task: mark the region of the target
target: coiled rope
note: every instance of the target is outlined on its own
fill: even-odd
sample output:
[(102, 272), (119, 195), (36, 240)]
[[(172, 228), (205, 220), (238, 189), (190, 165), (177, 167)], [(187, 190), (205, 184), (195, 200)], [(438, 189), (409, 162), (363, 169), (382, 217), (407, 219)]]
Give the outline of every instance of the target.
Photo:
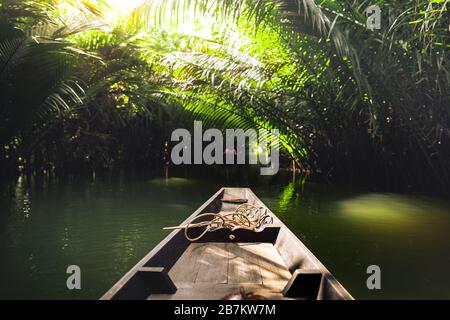
[[(171, 230), (184, 229), (184, 234), (187, 240), (192, 242), (201, 239), (206, 233), (216, 231), (220, 229), (229, 229), (232, 231), (239, 229), (244, 229), (256, 232), (260, 232), (267, 226), (273, 223), (273, 217), (267, 214), (267, 209), (263, 207), (259, 207), (249, 204), (241, 204), (234, 212), (228, 213), (204, 213), (194, 217), (185, 226), (169, 227), (163, 229), (166, 230)], [(188, 233), (190, 229), (199, 228), (205, 228), (198, 237), (190, 237)], [(209, 220), (205, 221), (194, 222), (206, 217), (213, 217)]]

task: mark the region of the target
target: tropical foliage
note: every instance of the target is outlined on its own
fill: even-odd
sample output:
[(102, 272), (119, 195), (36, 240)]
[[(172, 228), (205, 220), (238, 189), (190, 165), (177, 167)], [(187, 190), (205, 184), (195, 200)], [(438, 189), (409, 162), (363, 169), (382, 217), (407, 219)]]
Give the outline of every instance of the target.
[[(74, 1), (65, 0), (29, 1), (2, 1), (0, 37), (0, 133), (2, 169), (23, 166), (29, 170), (149, 166), (163, 163), (171, 130), (176, 127), (192, 125), (192, 118), (202, 119), (209, 127), (280, 129), (284, 158), (293, 160), (304, 174), (317, 175), (332, 181), (350, 181), (372, 185), (407, 186), (413, 190), (435, 187), (448, 190), (450, 183), (450, 133), (449, 129), (450, 81), (449, 69), (450, 2), (442, 0), (428, 1), (400, 1), (264, 0), (210, 0)], [(373, 3), (382, 8), (382, 29), (371, 31), (366, 28), (365, 8)]]

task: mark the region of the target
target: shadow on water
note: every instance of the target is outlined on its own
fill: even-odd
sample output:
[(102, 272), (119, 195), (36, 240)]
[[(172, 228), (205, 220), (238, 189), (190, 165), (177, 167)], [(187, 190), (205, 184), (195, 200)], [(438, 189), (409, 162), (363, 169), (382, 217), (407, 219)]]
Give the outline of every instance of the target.
[[(161, 229), (165, 226), (178, 224), (221, 187), (220, 183), (201, 179), (175, 178), (132, 179), (119, 176), (106, 178), (52, 179), (18, 179), (11, 198), (2, 200), (6, 205), (0, 210), (0, 252), (2, 259), (0, 266), (0, 298), (98, 298), (154, 246), (168, 234)], [(370, 299), (379, 298), (450, 298), (450, 276), (447, 271), (450, 267), (450, 204), (435, 199), (376, 193), (361, 194), (299, 181), (294, 183), (287, 179), (254, 183), (253, 189), (261, 198), (321, 260), (356, 298)], [(382, 273), (382, 291), (369, 291), (366, 287), (366, 268), (371, 264), (380, 265)], [(66, 289), (66, 267), (73, 264), (80, 265), (82, 273), (82, 290), (70, 291)]]

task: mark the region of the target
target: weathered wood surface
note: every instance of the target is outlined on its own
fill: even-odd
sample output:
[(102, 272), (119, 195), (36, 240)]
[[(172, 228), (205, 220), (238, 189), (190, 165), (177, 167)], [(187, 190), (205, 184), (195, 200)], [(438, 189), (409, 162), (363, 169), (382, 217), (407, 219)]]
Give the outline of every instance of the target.
[(227, 295), (244, 288), (248, 292), (254, 292), (270, 299), (282, 299), (282, 291), (290, 279), (291, 275), (274, 246), (269, 243), (192, 243), (168, 274), (178, 289), (177, 293), (170, 295), (161, 294), (151, 295), (149, 299), (190, 299), (194, 300), (213, 299), (220, 299)]
[[(354, 299), (347, 291), (333, 276), (319, 260), (268, 208), (267, 213), (273, 216), (273, 225), (260, 233), (255, 233), (245, 230), (237, 230), (232, 233), (236, 236), (234, 241), (229, 240), (230, 230), (220, 230), (209, 233), (198, 242), (191, 243), (185, 239), (182, 230), (174, 230), (156, 247), (149, 253), (105, 294), (102, 299), (119, 299), (123, 297), (139, 299), (143, 296), (153, 299), (218, 299), (242, 288), (264, 295), (269, 299), (284, 299), (282, 292), (295, 270), (316, 270), (323, 275), (318, 292), (317, 299)], [(206, 213), (233, 212), (238, 205), (221, 202), (221, 198), (247, 198), (249, 204), (266, 207), (249, 188), (222, 188), (180, 225), (184, 225), (199, 214)], [(128, 284), (136, 281), (140, 269), (149, 267), (168, 269), (168, 275), (177, 288), (177, 292), (171, 295), (163, 294), (155, 294), (151, 283), (140, 283), (136, 286), (128, 286)]]

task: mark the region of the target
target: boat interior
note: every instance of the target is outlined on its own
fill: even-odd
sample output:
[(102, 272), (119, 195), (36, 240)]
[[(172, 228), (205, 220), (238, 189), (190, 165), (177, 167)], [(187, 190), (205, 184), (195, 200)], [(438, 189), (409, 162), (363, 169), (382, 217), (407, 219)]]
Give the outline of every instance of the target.
[[(344, 288), (294, 234), (267, 208), (269, 214), (273, 216), (273, 223), (259, 232), (242, 229), (235, 230), (223, 229), (207, 233), (199, 240), (192, 242), (186, 239), (183, 230), (175, 230), (120, 280), (102, 299), (138, 299), (161, 300), (219, 300), (237, 291), (256, 294), (269, 300), (288, 299), (317, 300), (343, 300), (352, 299), (351, 295)], [(221, 202), (222, 198), (246, 198), (252, 205), (266, 207), (249, 188), (222, 188), (181, 225), (194, 217), (203, 213), (214, 213), (225, 214), (236, 210), (237, 204)]]

